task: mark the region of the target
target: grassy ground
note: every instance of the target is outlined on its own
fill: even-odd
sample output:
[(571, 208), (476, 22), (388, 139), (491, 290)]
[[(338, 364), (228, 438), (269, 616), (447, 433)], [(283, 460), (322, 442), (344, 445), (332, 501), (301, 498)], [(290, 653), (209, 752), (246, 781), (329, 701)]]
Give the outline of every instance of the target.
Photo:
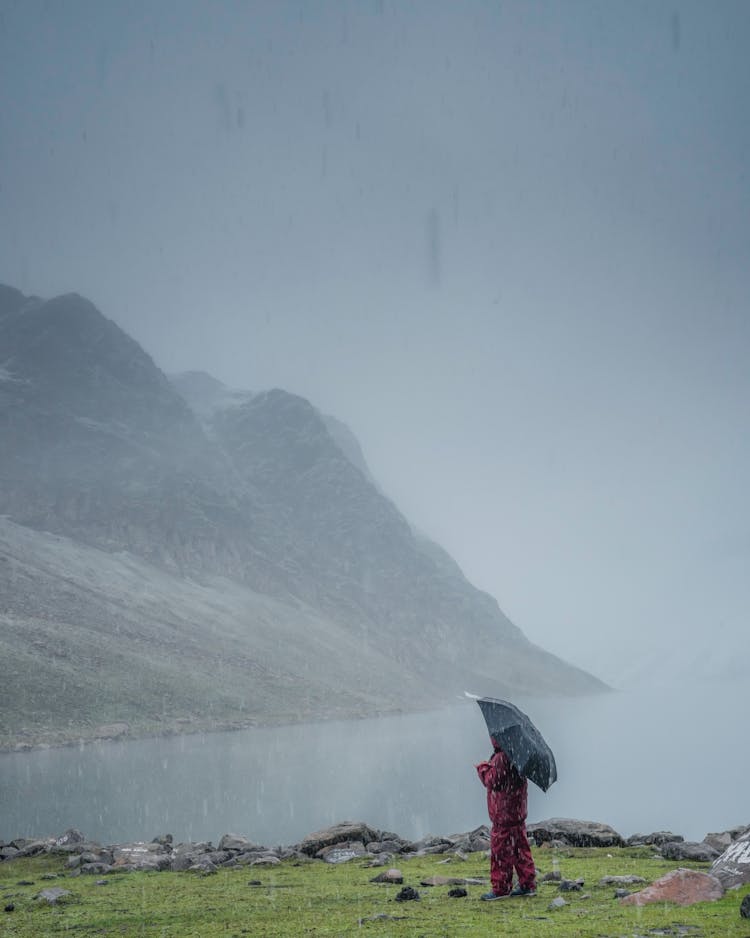
[[(597, 885), (603, 876), (637, 874), (651, 881), (679, 864), (655, 858), (648, 849), (586, 849), (558, 851), (539, 849), (534, 852), (540, 874), (557, 869), (564, 878), (586, 880), (582, 893), (565, 893), (566, 906), (550, 910), (550, 901), (561, 894), (556, 883), (540, 884), (537, 897), (486, 903), (479, 899), (488, 886), (467, 886), (467, 898), (449, 898), (449, 886), (421, 886), (421, 880), (436, 876), (488, 878), (488, 862), (482, 854), (444, 864), (441, 855), (394, 862), (404, 875), (404, 884), (418, 889), (420, 901), (396, 902), (400, 886), (374, 884), (369, 881), (379, 871), (356, 861), (336, 866), (315, 862), (288, 861), (276, 867), (238, 868), (209, 875), (189, 873), (138, 873), (70, 878), (61, 859), (46, 857), (0, 864), (0, 922), (0, 935), (28, 938), (62, 935), (89, 936), (163, 936), (167, 938), (227, 938), (250, 935), (254, 938), (293, 938), (297, 936), (419, 936), (423, 938), (503, 936), (579, 938), (682, 936), (689, 938), (750, 938), (750, 921), (739, 917), (739, 904), (750, 887), (728, 893), (721, 901), (684, 908), (668, 905), (625, 907), (613, 898), (615, 887)], [(72, 895), (54, 907), (35, 898), (43, 888), (65, 887)]]

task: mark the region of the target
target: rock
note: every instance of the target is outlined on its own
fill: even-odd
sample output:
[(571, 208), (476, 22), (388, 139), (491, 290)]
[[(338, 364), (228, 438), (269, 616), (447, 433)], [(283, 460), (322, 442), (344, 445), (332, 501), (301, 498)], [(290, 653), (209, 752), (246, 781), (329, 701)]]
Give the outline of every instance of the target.
[(451, 885), (462, 886), (466, 884), (467, 880), (463, 878), (453, 877), (447, 877), (436, 875), (419, 881), (421, 885), (426, 887)]
[(644, 878), (636, 875), (631, 874), (629, 875), (620, 875), (606, 876), (600, 879), (599, 885), (603, 886), (612, 885), (631, 885), (645, 883), (646, 881)]
[(374, 877), (369, 881), (373, 883), (378, 883), (403, 884), (403, 874), (398, 868), (391, 868)]
[(546, 873), (542, 876), (540, 881), (545, 882), (560, 882), (562, 879), (561, 873), (558, 871), (551, 871)]
[(112, 848), (113, 868), (126, 868), (130, 870), (163, 870), (171, 867), (171, 856), (163, 852), (161, 845), (153, 843), (136, 842), (131, 844), (117, 845)]
[(53, 887), (41, 891), (36, 897), (36, 899), (46, 902), (50, 905), (56, 905), (65, 900), (73, 894), (69, 891), (59, 887)]
[(485, 825), (484, 825), (464, 834), (454, 835), (450, 838), (453, 843), (454, 849), (463, 853), (473, 853), (486, 851), (490, 849), (490, 833), (489, 828)]
[(7, 904), (6, 904), (4, 908), (4, 912), (9, 913), (14, 911), (15, 910), (15, 906), (12, 902)]
[(708, 833), (704, 838), (703, 842), (717, 850), (720, 854), (724, 852), (730, 844), (742, 838), (743, 835), (750, 832), (750, 825), (743, 825), (718, 833)]
[(61, 846), (76, 845), (86, 843), (86, 837), (78, 829), (70, 828), (58, 837), (55, 840), (55, 846)]
[(668, 831), (659, 831), (648, 834), (634, 834), (627, 838), (626, 842), (628, 846), (649, 845), (660, 846), (665, 843), (672, 842), (683, 842), (685, 838)]
[(454, 841), (447, 838), (433, 835), (427, 835), (419, 840), (409, 843), (404, 847), (403, 852), (419, 854), (439, 854), (444, 853), (450, 850), (455, 846)]
[(455, 887), (448, 891), (448, 896), (451, 898), (456, 898), (467, 897), (468, 893), (466, 889), (462, 887)]
[(228, 833), (223, 835), (219, 841), (218, 846), (219, 850), (235, 851), (239, 853), (247, 852), (254, 849), (255, 845), (244, 836)]
[(208, 854), (204, 854), (197, 857), (193, 863), (188, 869), (193, 872), (201, 873), (205, 875), (215, 874), (217, 871), (217, 866)]
[(270, 854), (258, 856), (247, 865), (252, 866), (267, 866), (278, 865), (282, 862), (276, 855)]
[(99, 862), (94, 862), (83, 864), (79, 867), (80, 874), (93, 875), (102, 875), (111, 872), (113, 869), (112, 865)]
[(300, 851), (310, 856), (315, 856), (323, 849), (340, 843), (357, 841), (364, 845), (380, 840), (378, 833), (362, 822), (352, 822), (346, 821), (307, 835), (299, 846)]
[(620, 834), (606, 824), (562, 818), (554, 818), (527, 826), (527, 834), (532, 838), (538, 846), (551, 841), (559, 841), (570, 846), (581, 847), (601, 847), (624, 846), (624, 841)]
[(632, 894), (629, 890), (622, 888), (615, 890), (614, 897), (616, 899), (622, 899)]
[(750, 893), (743, 898), (740, 907), (740, 915), (741, 917), (750, 919)]
[(566, 901), (563, 897), (558, 896), (551, 901), (548, 908), (551, 910), (559, 909), (567, 905)]
[(396, 896), (394, 901), (400, 902), (418, 900), (420, 900), (420, 894), (413, 888), (406, 885)]
[(374, 841), (367, 844), (367, 849), (369, 853), (378, 854), (385, 853), (393, 855), (401, 852), (408, 842), (398, 839), (388, 839), (386, 840)]
[(343, 842), (325, 847), (315, 854), (316, 857), (323, 860), (328, 863), (337, 864), (364, 857), (367, 853), (363, 844), (358, 841), (353, 841), (349, 842)]
[(581, 879), (574, 880), (562, 879), (559, 884), (559, 888), (561, 892), (581, 891), (585, 881)]
[(50, 845), (47, 841), (41, 840), (23, 840), (13, 841), (13, 846), (16, 846), (18, 851), (14, 858), (24, 858), (36, 856), (47, 851)]
[(661, 845), (660, 850), (663, 857), (673, 860), (687, 860), (701, 862), (710, 862), (716, 859), (719, 855), (717, 851), (706, 843), (686, 842), (671, 842)]
[(718, 879), (712, 875), (691, 869), (680, 868), (669, 873), (657, 880), (649, 886), (620, 900), (621, 904), (639, 906), (651, 903), (671, 902), (681, 906), (686, 906), (699, 902), (719, 900), (725, 891)]
[(171, 851), (173, 843), (173, 835), (169, 833), (162, 835), (155, 836), (152, 843), (161, 845), (164, 848), (169, 852)]
[(726, 849), (713, 863), (710, 871), (721, 883), (725, 889), (735, 888), (750, 882), (750, 829), (729, 845)]

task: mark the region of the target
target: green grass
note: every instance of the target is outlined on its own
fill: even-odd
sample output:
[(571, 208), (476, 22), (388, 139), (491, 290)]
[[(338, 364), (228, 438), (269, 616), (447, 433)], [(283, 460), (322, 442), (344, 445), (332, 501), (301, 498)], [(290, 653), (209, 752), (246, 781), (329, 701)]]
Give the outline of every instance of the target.
[[(565, 893), (566, 907), (551, 911), (549, 902), (560, 894), (556, 884), (539, 884), (537, 897), (486, 903), (479, 899), (488, 886), (467, 886), (468, 898), (449, 898), (449, 886), (423, 887), (419, 881), (435, 875), (488, 878), (488, 862), (482, 854), (444, 864), (442, 855), (394, 861), (404, 875), (404, 883), (419, 890), (421, 901), (395, 902), (400, 886), (374, 884), (369, 881), (378, 871), (356, 861), (334, 866), (318, 862), (287, 861), (278, 866), (237, 868), (208, 875), (189, 873), (126, 873), (106, 876), (100, 886), (96, 876), (69, 877), (60, 858), (44, 857), (0, 864), (0, 909), (13, 903), (14, 911), (0, 912), (0, 935), (26, 938), (62, 935), (89, 936), (162, 936), (166, 938), (226, 938), (249, 935), (259, 938), (362, 935), (438, 938), (497, 936), (587, 938), (683, 935), (692, 938), (745, 938), (750, 935), (750, 922), (739, 917), (739, 904), (750, 887), (728, 893), (721, 901), (684, 908), (663, 904), (637, 908), (623, 906), (613, 898), (614, 887), (597, 885), (604, 875), (638, 874), (651, 881), (680, 864), (654, 858), (648, 849), (599, 849), (555, 851), (541, 848), (534, 851), (540, 875), (555, 868), (567, 879), (585, 879), (583, 893)], [(52, 907), (34, 898), (42, 889), (57, 885), (73, 894), (62, 904)]]

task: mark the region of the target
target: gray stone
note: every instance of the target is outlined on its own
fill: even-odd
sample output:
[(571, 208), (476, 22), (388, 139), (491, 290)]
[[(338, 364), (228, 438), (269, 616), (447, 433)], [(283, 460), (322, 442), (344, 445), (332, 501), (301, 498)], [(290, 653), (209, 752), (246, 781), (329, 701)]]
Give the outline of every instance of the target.
[(391, 884), (403, 884), (403, 874), (398, 868), (391, 868), (370, 879), (370, 882), (380, 884), (384, 883)]
[(620, 875), (606, 876), (600, 879), (599, 884), (600, 886), (615, 885), (621, 886), (628, 885), (640, 884), (646, 882), (645, 878), (632, 874), (628, 875)]
[(37, 899), (47, 903), (50, 905), (56, 905), (61, 902), (63, 902), (73, 894), (69, 891), (59, 887), (52, 887), (42, 890), (36, 897)]
[(164, 852), (160, 844), (139, 842), (112, 846), (112, 865), (115, 869), (124, 868), (131, 870), (146, 870), (157, 871), (171, 868), (171, 856)]
[(743, 898), (740, 907), (740, 915), (741, 917), (750, 919), (750, 893)]
[(658, 831), (647, 834), (635, 834), (628, 837), (626, 843), (631, 846), (642, 845), (649, 845), (660, 846), (665, 843), (684, 841), (684, 837), (675, 834), (669, 831)]
[(218, 850), (224, 850), (235, 851), (240, 853), (247, 852), (255, 848), (255, 845), (247, 838), (241, 835), (227, 833), (222, 836), (218, 844)]
[(332, 864), (338, 864), (361, 858), (367, 855), (364, 845), (358, 841), (352, 841), (350, 842), (343, 842), (325, 847), (316, 853), (316, 857)]
[(86, 837), (78, 829), (70, 828), (56, 838), (55, 843), (56, 846), (62, 846), (82, 844), (86, 842)]
[(723, 853), (712, 863), (711, 872), (722, 884), (725, 889), (731, 889), (750, 883), (750, 829), (737, 840), (731, 843)]
[(566, 879), (562, 879), (559, 884), (559, 888), (561, 892), (571, 892), (576, 891), (580, 892), (582, 890), (584, 883), (583, 879), (570, 880)]
[(553, 899), (550, 903), (548, 908), (552, 910), (559, 909), (567, 905), (566, 900), (560, 896)]
[(624, 846), (624, 841), (620, 834), (608, 825), (602, 823), (563, 818), (553, 818), (548, 820), (532, 824), (527, 826), (527, 832), (537, 845), (558, 841), (570, 846), (581, 847), (601, 847)]
[(663, 857), (673, 860), (687, 860), (699, 862), (710, 862), (717, 858), (719, 854), (715, 849), (705, 843), (687, 842), (673, 842), (664, 844), (660, 847), (660, 851)]
[(380, 839), (377, 832), (364, 823), (346, 821), (307, 835), (299, 846), (300, 851), (310, 856), (316, 856), (322, 849), (341, 843), (358, 842), (365, 845)]
[(750, 832), (750, 825), (742, 825), (723, 832), (715, 833), (709, 833), (705, 836), (703, 841), (718, 851), (719, 854), (723, 853), (732, 843), (738, 840), (745, 834)]

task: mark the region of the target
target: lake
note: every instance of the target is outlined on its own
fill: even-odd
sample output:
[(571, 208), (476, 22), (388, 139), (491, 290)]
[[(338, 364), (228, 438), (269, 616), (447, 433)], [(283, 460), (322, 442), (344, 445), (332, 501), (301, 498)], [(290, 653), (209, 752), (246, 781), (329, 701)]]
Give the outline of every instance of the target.
[[(241, 834), (266, 845), (294, 844), (313, 831), (341, 820), (361, 820), (409, 838), (466, 831), (486, 822), (485, 798), (473, 766), (491, 751), (483, 720), (475, 702), (457, 699), (456, 705), (433, 713), (146, 740), (100, 743), (83, 747), (0, 754), (0, 838), (56, 835), (71, 826), (106, 844), (172, 833), (176, 840), (217, 840), (225, 831)], [(746, 744), (746, 689), (739, 684), (694, 687), (688, 692), (662, 687), (576, 699), (523, 699), (514, 701), (531, 716), (555, 752), (559, 778), (546, 794), (529, 785), (529, 822), (566, 816), (612, 824), (623, 836), (667, 828), (691, 840), (750, 821), (746, 779), (750, 777), (750, 750)]]

